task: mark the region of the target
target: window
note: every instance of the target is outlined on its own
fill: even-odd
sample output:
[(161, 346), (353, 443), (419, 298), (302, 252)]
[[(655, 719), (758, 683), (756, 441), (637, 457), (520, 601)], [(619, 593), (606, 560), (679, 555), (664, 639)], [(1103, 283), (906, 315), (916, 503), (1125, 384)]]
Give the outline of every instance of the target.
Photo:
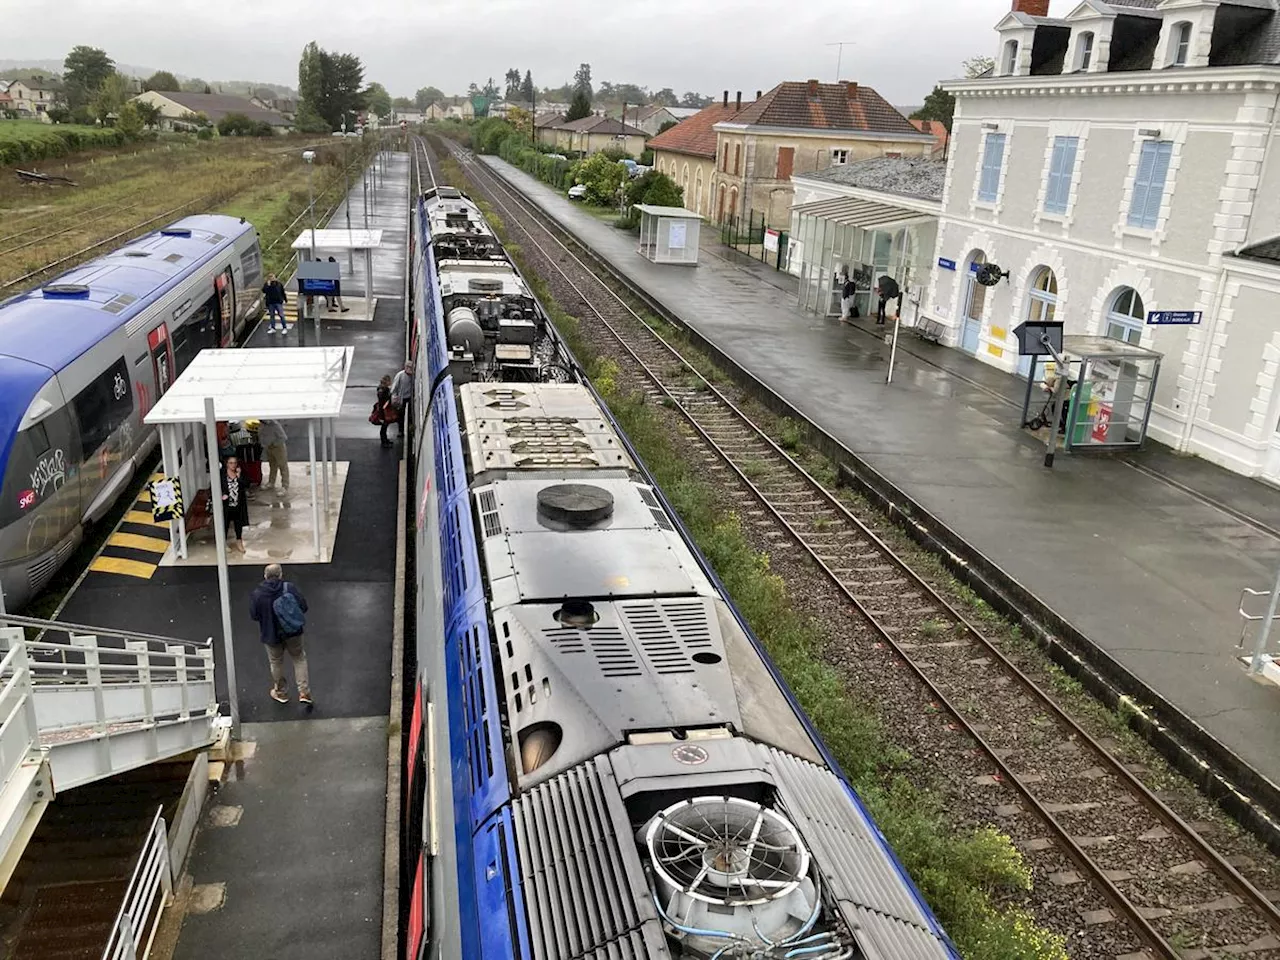
[(833, 149), (831, 152), (831, 161), (832, 165), (844, 165), (848, 163), (848, 155), (849, 151), (846, 149)]
[(1019, 45), (1016, 40), (1009, 40), (1005, 46), (1004, 69), (1005, 75), (1015, 75), (1018, 63)]
[(1105, 336), (1133, 344), (1139, 344), (1146, 318), (1143, 300), (1134, 288), (1123, 287), (1111, 298), (1111, 305), (1106, 315)]
[(1031, 288), (1027, 316), (1028, 321), (1035, 323), (1053, 321), (1056, 311), (1058, 288), (1055, 274), (1049, 267), (1040, 267), (1035, 274)]
[(262, 265), (260, 249), (256, 240), (251, 247), (243, 253), (240, 257), (246, 288), (252, 290), (262, 281)]
[(776, 179), (785, 180), (791, 177), (794, 167), (794, 162), (795, 148), (791, 147), (779, 147), (778, 152), (776, 168)]
[(1174, 66), (1185, 66), (1188, 61), (1192, 30), (1192, 23), (1183, 21), (1175, 25), (1172, 32), (1171, 41), (1170, 64)]
[(1080, 35), (1079, 42), (1078, 68), (1082, 71), (1087, 71), (1091, 65), (1094, 40), (1094, 34), (1091, 32), (1085, 32)]
[(721, 158), (721, 169), (724, 173), (728, 171), (728, 145), (727, 142), (722, 145)]
[(741, 164), (741, 144), (739, 143), (734, 145), (734, 175), (737, 176), (740, 174)]
[(1171, 141), (1145, 141), (1142, 145), (1128, 219), (1129, 226), (1154, 230), (1158, 223), (1173, 146)]
[(74, 398), (73, 405), (79, 423), (83, 455), (85, 459), (90, 458), (128, 418), (133, 410), (133, 396), (126, 362), (122, 356), (106, 371), (97, 377)]
[(1078, 137), (1054, 137), (1053, 149), (1044, 202), (1045, 213), (1065, 214), (1068, 207), (1078, 146)]
[(988, 134), (982, 162), (978, 196), (979, 200), (986, 202), (995, 202), (998, 195), (1006, 138), (1005, 134)]

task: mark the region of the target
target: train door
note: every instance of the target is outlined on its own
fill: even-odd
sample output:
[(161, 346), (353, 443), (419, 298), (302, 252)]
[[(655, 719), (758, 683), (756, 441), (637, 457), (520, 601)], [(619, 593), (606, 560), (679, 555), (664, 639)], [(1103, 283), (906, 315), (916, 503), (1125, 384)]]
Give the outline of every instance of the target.
[(236, 324), (236, 312), (235, 283), (232, 270), (229, 266), (215, 279), (215, 288), (217, 292), (217, 303), (219, 314), (219, 333), (217, 343), (223, 347), (230, 346), (233, 340)]
[(148, 345), (152, 363), (157, 398), (163, 395), (171, 385), (175, 376), (175, 367), (172, 343), (169, 337), (167, 324), (163, 323), (148, 334)]

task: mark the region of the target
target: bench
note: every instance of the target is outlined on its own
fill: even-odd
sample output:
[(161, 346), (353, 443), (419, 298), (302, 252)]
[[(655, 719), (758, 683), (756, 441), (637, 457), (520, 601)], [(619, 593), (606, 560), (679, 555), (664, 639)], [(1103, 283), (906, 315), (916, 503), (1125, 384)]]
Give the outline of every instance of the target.
[(916, 335), (922, 339), (938, 344), (946, 331), (946, 326), (938, 321), (921, 317), (913, 329)]

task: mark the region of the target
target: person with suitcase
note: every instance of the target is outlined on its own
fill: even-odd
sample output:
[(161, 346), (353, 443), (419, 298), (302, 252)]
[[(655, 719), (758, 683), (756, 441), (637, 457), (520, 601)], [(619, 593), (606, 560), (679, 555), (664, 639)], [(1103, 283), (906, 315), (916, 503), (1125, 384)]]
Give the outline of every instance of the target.
[(309, 683), (309, 672), (303, 637), (308, 606), (305, 597), (295, 584), (284, 580), (282, 566), (273, 563), (266, 566), (263, 581), (253, 592), (250, 601), (250, 615), (259, 625), (261, 642), (266, 646), (272, 679), (270, 695), (277, 703), (288, 703), (290, 698), (284, 668), (284, 659), (286, 652), (293, 662), (295, 681), (299, 695), (299, 701), (309, 709), (314, 706)]

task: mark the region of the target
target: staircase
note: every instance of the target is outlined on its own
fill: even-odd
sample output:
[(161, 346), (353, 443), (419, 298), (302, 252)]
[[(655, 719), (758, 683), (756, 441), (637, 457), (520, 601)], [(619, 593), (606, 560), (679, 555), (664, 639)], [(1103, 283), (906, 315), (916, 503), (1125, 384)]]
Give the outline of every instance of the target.
[[(214, 741), (217, 710), (211, 641), (195, 642), (0, 614), (0, 720), (0, 886), (7, 884), (53, 795), (208, 746)], [(39, 631), (35, 640), (26, 639), (28, 630)]]

